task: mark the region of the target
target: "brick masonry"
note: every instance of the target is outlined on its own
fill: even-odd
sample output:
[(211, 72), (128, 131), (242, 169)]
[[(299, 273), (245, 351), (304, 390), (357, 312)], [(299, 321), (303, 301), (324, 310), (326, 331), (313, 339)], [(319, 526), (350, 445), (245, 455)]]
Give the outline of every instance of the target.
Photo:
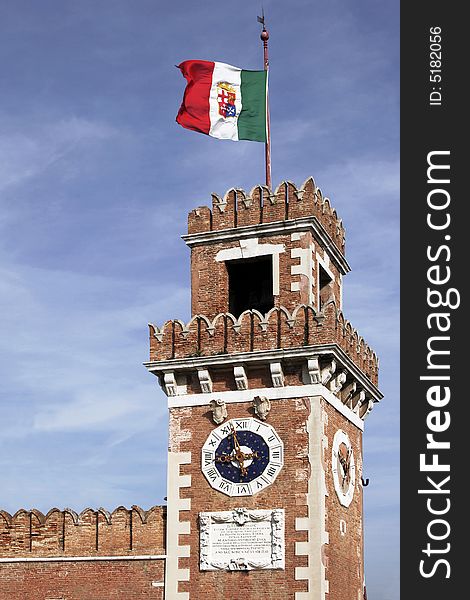
[(49, 562), (41, 563), (16, 563), (0, 564), (0, 600), (141, 600), (146, 599), (163, 600), (164, 588), (158, 584), (164, 581), (164, 561), (153, 561), (74, 562), (58, 563)]
[(103, 509), (95, 511), (88, 509), (79, 514), (69, 509), (64, 510), (52, 509), (46, 516), (36, 510), (20, 510), (12, 516), (0, 510), (0, 600), (130, 600), (143, 598), (162, 599), (165, 561), (166, 508), (157, 505), (148, 511), (135, 507), (129, 510), (119, 506), (112, 514)]
[[(326, 522), (325, 526), (329, 537), (329, 542), (324, 549), (324, 557), (329, 588), (329, 599), (334, 600), (362, 600), (362, 593), (364, 577), (363, 566), (363, 490), (361, 482), (362, 470), (362, 432), (336, 411), (328, 403), (322, 402), (325, 416), (325, 436), (327, 444), (323, 456), (327, 490), (326, 505)], [(353, 450), (356, 469), (356, 479), (353, 499), (348, 508), (342, 506), (335, 491), (332, 474), (332, 453), (331, 442), (338, 428), (345, 431), (350, 439)], [(341, 520), (346, 524), (342, 534)]]
[[(160, 327), (150, 324), (150, 361), (145, 366), (157, 377), (167, 395), (170, 414), (168, 469), (168, 508), (154, 507), (148, 511), (119, 507), (110, 514), (105, 509), (75, 511), (52, 509), (46, 516), (38, 511), (19, 510), (14, 516), (0, 510), (0, 600), (129, 600), (149, 598), (172, 600), (228, 599), (233, 600), (363, 600), (362, 422), (381, 395), (377, 388), (378, 357), (341, 313), (343, 276), (350, 270), (344, 257), (345, 233), (340, 219), (311, 177), (299, 188), (286, 180), (273, 193), (264, 186), (255, 186), (249, 194), (233, 188), (222, 197), (212, 195), (212, 208), (200, 207), (188, 214), (188, 235), (183, 236), (191, 251), (192, 318), (187, 324), (175, 319)], [(227, 418), (256, 417), (253, 402), (255, 393), (271, 399), (271, 409), (266, 420), (284, 441), (284, 465), (273, 483), (253, 496), (231, 497), (212, 489), (201, 470), (201, 449), (215, 425), (209, 401), (226, 402)], [(200, 570), (200, 512), (230, 511), (236, 508), (285, 510), (285, 569), (227, 570)], [(225, 261), (260, 256), (272, 255), (274, 306), (266, 315), (250, 309), (238, 316), (229, 314), (229, 283)], [(356, 467), (354, 491), (349, 507), (340, 502), (332, 473), (332, 442), (339, 429), (350, 439)], [(320, 287), (320, 270), (331, 280)]]
[[(344, 258), (344, 229), (334, 210), (310, 177), (299, 189), (290, 182), (283, 182), (272, 195), (264, 186), (256, 186), (249, 194), (233, 188), (222, 197), (213, 194), (212, 208), (200, 207), (189, 213), (187, 243), (191, 249), (192, 319), (187, 323), (174, 319), (160, 327), (150, 324), (150, 362), (145, 366), (158, 377), (170, 400), (170, 455), (186, 457), (177, 467), (179, 478), (185, 478), (185, 485), (175, 485), (172, 491), (174, 502), (186, 502), (187, 508), (168, 520), (168, 532), (174, 530), (184, 554), (168, 554), (168, 563), (176, 562), (177, 586), (167, 597), (184, 600), (201, 600), (206, 597), (257, 600), (276, 598), (299, 600), (363, 600), (362, 445), (363, 420), (380, 394), (377, 389), (378, 357), (341, 313), (343, 276), (350, 270)], [(208, 401), (226, 402), (227, 419), (255, 416), (251, 393), (271, 398), (271, 408), (267, 420), (284, 442), (284, 465), (273, 484), (253, 496), (231, 497), (211, 488), (202, 471), (201, 449), (215, 425)], [(236, 509), (285, 509), (285, 570), (201, 571), (199, 513), (230, 511)], [(238, 316), (229, 314), (229, 282), (226, 261), (272, 254), (274, 306), (266, 315), (250, 309)], [(332, 441), (338, 429), (349, 437), (356, 466), (354, 490), (349, 507), (342, 504), (335, 488), (332, 467)], [(320, 286), (320, 270), (329, 277), (330, 284)]]
[[(192, 487), (181, 489), (181, 497), (191, 499), (191, 511), (181, 515), (180, 519), (190, 521), (190, 534), (180, 536), (181, 542), (190, 546), (190, 556), (179, 560), (180, 567), (190, 569), (190, 582), (180, 582), (179, 590), (188, 593), (190, 598), (200, 599), (208, 594), (215, 598), (236, 598), (236, 590), (240, 590), (240, 597), (267, 599), (276, 596), (282, 598), (292, 597), (296, 591), (306, 591), (305, 582), (295, 580), (295, 567), (305, 565), (305, 558), (295, 556), (295, 542), (305, 541), (305, 533), (296, 531), (296, 518), (309, 516), (306, 498), (308, 479), (308, 440), (305, 423), (309, 413), (309, 401), (304, 398), (277, 401), (270, 414), (269, 422), (276, 430), (284, 442), (284, 466), (274, 484), (254, 496), (233, 498), (220, 493), (210, 487), (201, 470), (201, 448), (214, 426), (211, 413), (207, 407), (195, 407), (191, 409), (172, 409), (171, 420), (179, 422), (178, 431), (191, 431), (191, 438), (179, 443), (179, 451), (192, 451), (192, 462), (181, 467), (181, 472), (191, 476)], [(232, 510), (241, 507), (263, 509), (286, 508), (286, 571), (273, 570), (229, 573), (199, 570), (199, 531), (198, 520), (199, 512)], [(251, 402), (230, 405), (228, 418), (254, 416)]]

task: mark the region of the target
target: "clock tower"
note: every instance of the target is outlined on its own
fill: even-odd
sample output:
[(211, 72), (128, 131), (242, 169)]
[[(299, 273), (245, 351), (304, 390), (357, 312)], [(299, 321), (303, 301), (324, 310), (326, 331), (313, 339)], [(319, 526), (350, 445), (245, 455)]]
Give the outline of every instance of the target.
[(350, 269), (344, 255), (344, 230), (340, 219), (311, 177), (300, 188), (286, 180), (274, 191), (258, 185), (248, 194), (240, 189), (230, 189), (223, 198), (213, 194), (211, 207), (198, 207), (189, 214), (187, 234), (182, 237), (191, 250), (192, 317), (188, 323), (178, 320), (150, 326), (150, 361), (145, 365), (157, 378), (168, 398), (169, 419), (166, 599), (173, 600), (231, 599), (362, 600), (364, 591), (363, 552), (362, 439), (365, 418), (382, 395), (377, 387), (378, 358), (342, 314), (342, 280)]

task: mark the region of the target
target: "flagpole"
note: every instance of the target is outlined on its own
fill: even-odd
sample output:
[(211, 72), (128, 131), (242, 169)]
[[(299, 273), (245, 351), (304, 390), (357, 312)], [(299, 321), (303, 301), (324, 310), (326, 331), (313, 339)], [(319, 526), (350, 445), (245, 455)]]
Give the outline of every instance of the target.
[[(270, 191), (271, 189), (271, 150), (270, 127), (269, 99), (268, 96), (268, 88), (267, 86), (266, 107), (266, 132), (265, 155), (266, 185)], [(264, 69), (267, 73), (267, 79), (268, 77), (269, 66), (268, 49), (269, 32), (266, 30), (264, 16), (264, 9), (262, 15), (263, 16), (257, 18), (263, 27), (260, 37), (263, 43), (263, 53)]]

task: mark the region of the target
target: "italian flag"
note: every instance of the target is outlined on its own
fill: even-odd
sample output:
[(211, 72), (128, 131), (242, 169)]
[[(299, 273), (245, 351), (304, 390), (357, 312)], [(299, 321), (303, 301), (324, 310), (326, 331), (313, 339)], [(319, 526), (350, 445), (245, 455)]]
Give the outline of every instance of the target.
[(224, 63), (195, 60), (186, 60), (178, 66), (187, 82), (182, 104), (175, 120), (183, 127), (221, 139), (247, 140), (267, 142), (267, 71), (247, 71)]

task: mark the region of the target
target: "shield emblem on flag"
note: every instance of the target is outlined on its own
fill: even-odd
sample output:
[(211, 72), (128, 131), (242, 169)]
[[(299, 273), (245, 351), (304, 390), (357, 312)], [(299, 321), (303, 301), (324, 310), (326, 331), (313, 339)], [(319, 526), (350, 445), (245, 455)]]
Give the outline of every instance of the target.
[(236, 99), (236, 89), (227, 82), (217, 82), (217, 99), (219, 110), (219, 115), (225, 118), (230, 117), (236, 117), (236, 107), (235, 103)]

